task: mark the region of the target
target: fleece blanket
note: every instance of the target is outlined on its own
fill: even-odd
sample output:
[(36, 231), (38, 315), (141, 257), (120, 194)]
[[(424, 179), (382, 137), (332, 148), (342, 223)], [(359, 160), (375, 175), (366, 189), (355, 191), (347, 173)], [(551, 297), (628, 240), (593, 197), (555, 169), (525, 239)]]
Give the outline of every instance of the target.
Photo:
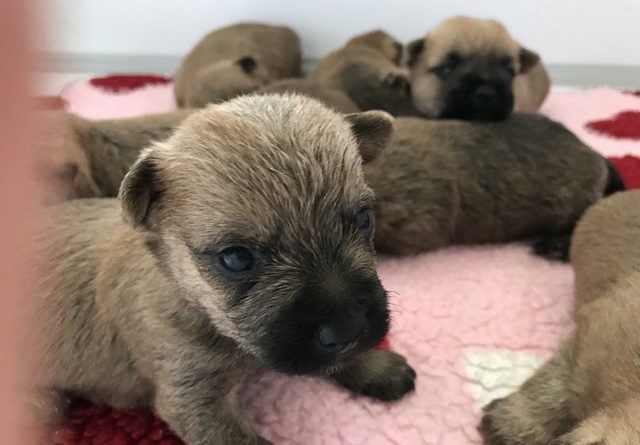
[[(571, 328), (573, 277), (570, 266), (535, 257), (525, 243), (445, 248), (435, 252), (404, 258), (379, 258), (379, 273), (391, 296), (392, 322), (390, 337), (391, 348), (405, 355), (418, 373), (416, 391), (398, 403), (386, 404), (353, 395), (321, 379), (265, 374), (245, 387), (241, 395), (242, 404), (261, 435), (279, 445), (471, 445), (481, 442), (476, 428), (482, 406), (515, 390), (550, 354)], [(635, 92), (622, 92), (603, 87), (581, 91), (552, 92), (541, 112), (563, 123), (588, 144), (605, 155), (614, 157), (626, 180), (638, 182), (640, 168), (636, 158), (619, 158), (625, 155), (640, 155), (640, 97)], [(46, 99), (47, 106), (63, 108), (89, 118), (112, 118), (173, 110), (172, 80), (156, 76), (108, 76), (75, 82), (64, 89), (59, 97)], [(177, 445), (182, 443), (164, 424), (148, 412), (114, 412), (106, 408), (86, 406), (77, 407), (66, 425), (55, 433), (53, 442), (59, 445), (154, 444)]]

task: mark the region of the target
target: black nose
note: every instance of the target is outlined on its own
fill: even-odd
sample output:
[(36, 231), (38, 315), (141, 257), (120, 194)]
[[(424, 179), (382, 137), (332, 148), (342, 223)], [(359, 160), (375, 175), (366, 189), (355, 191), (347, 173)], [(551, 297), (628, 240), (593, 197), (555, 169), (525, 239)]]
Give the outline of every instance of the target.
[(493, 86), (487, 85), (481, 85), (475, 90), (474, 94), (474, 99), (482, 103), (489, 103), (495, 101), (497, 94), (496, 90)]
[(358, 312), (343, 320), (327, 323), (319, 326), (317, 335), (319, 345), (328, 352), (339, 353), (355, 343), (365, 330), (366, 320), (363, 312)]

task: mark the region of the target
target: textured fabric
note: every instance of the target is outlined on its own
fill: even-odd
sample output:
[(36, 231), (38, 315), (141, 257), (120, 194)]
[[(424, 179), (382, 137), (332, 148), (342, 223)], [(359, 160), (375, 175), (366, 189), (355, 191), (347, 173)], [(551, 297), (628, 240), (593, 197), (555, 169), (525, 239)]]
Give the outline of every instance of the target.
[[(380, 258), (379, 271), (384, 285), (390, 292), (393, 318), (390, 339), (392, 349), (406, 355), (418, 374), (416, 392), (398, 403), (385, 404), (354, 396), (326, 381), (299, 377), (291, 378), (269, 373), (248, 385), (241, 393), (242, 404), (261, 434), (278, 445), (468, 445), (480, 443), (476, 428), (481, 406), (516, 389), (554, 349), (560, 340), (571, 328), (573, 276), (570, 266), (547, 261), (532, 255), (528, 246), (521, 243), (451, 248), (407, 258)], [(616, 134), (594, 130), (586, 126), (588, 122), (609, 120), (626, 110), (640, 110), (640, 98), (605, 88), (584, 91), (553, 92), (542, 109), (544, 113), (566, 125), (587, 143), (607, 156), (640, 155), (640, 141)], [(150, 444), (173, 445), (180, 443), (163, 424), (147, 412), (115, 413), (105, 408), (82, 406), (77, 409), (65, 427), (55, 434), (56, 445), (108, 445)], [(66, 87), (60, 96), (68, 102), (67, 109), (88, 117), (123, 117), (149, 112), (163, 112), (174, 108), (171, 83), (153, 83), (115, 93), (94, 87), (90, 81), (80, 81)], [(613, 159), (625, 183), (637, 186), (639, 166), (637, 157)]]

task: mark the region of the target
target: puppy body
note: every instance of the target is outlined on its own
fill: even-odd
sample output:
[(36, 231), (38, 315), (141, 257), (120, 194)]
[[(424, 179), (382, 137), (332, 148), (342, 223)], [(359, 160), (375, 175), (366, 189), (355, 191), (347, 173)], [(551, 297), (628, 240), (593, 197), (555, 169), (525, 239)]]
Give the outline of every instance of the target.
[(565, 445), (599, 444), (608, 445), (629, 445), (640, 443), (640, 370), (640, 326), (637, 321), (640, 316), (640, 255), (640, 192), (633, 191), (615, 194), (589, 209), (576, 228), (571, 250), (571, 259), (575, 274), (576, 287), (575, 330), (551, 360), (540, 369), (519, 391), (504, 399), (494, 402), (486, 408), (482, 426), (488, 444), (512, 445), (524, 443), (535, 445), (554, 443)]
[(547, 72), (537, 54), (519, 45), (500, 22), (459, 16), (446, 20), (427, 34), (425, 38), (416, 40), (407, 46), (406, 61), (409, 67), (414, 106), (424, 115), (434, 118), (454, 118), (470, 120), (501, 120), (513, 111), (534, 112), (539, 108), (549, 92), (550, 82)]
[(194, 107), (202, 107), (209, 103), (227, 100), (239, 95), (253, 91), (275, 80), (300, 75), (301, 53), (299, 38), (295, 32), (287, 27), (248, 23), (243, 23), (213, 31), (202, 39), (185, 58), (175, 74), (174, 88), (176, 100), (179, 106)]
[(255, 434), (234, 403), (234, 388), (256, 369), (270, 368), (293, 374), (325, 375), (358, 393), (386, 400), (397, 399), (413, 388), (414, 372), (399, 355), (370, 349), (385, 335), (389, 324), (386, 297), (375, 272), (371, 222), (366, 217), (372, 196), (362, 177), (360, 155), (369, 160), (387, 143), (393, 125), (389, 116), (377, 111), (343, 118), (314, 101), (300, 97), (248, 96), (195, 113), (165, 142), (157, 143), (143, 152), (123, 181), (119, 199), (77, 200), (49, 208), (38, 237), (39, 326), (37, 387), (59, 390), (120, 409), (152, 407), (188, 445), (269, 443)]
[(393, 37), (382, 31), (377, 30), (354, 37), (342, 48), (331, 53), (321, 60), (315, 70), (309, 75), (309, 79), (320, 84), (343, 90), (356, 104), (361, 110), (382, 109), (394, 115), (412, 115), (416, 112), (411, 104), (410, 89), (407, 70), (398, 66), (402, 52), (402, 47)]
[(295, 93), (316, 99), (333, 109), (341, 113), (354, 113), (360, 111), (356, 104), (352, 101), (346, 93), (339, 89), (313, 82), (307, 79), (295, 78), (277, 81), (257, 91), (257, 94), (290, 93)]
[(37, 120), (40, 127), (36, 143), (34, 172), (38, 180), (43, 182), (42, 188), (45, 193), (45, 205), (70, 199), (92, 197), (116, 197), (122, 179), (143, 148), (156, 141), (168, 138), (178, 124), (192, 112), (191, 110), (180, 110), (169, 113), (148, 115), (134, 118), (103, 120), (87, 120), (71, 113), (56, 111), (38, 113)]
[(484, 124), (461, 121), (442, 121), (398, 117), (393, 142), (375, 161), (365, 167), (366, 178), (376, 195), (377, 230), (375, 236), (376, 248), (382, 252), (407, 254), (430, 250), (452, 243), (477, 243), (510, 241), (543, 233), (552, 234), (569, 232), (586, 208), (602, 197), (607, 181), (607, 167), (604, 158), (586, 146), (561, 125), (538, 115), (516, 114), (506, 121)]

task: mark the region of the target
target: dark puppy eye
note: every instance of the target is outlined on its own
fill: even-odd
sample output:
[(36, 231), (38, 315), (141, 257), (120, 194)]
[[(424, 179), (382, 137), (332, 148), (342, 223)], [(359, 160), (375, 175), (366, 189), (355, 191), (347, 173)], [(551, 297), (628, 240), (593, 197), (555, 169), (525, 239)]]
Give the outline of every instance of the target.
[(221, 265), (230, 272), (237, 273), (245, 272), (252, 269), (254, 265), (254, 259), (253, 255), (249, 249), (241, 246), (237, 246), (231, 247), (225, 249), (218, 254)]
[(363, 209), (356, 214), (355, 219), (355, 225), (358, 230), (362, 231), (366, 231), (370, 229), (372, 225), (372, 220), (371, 215), (369, 210)]
[(458, 66), (460, 62), (460, 57), (457, 53), (453, 53), (448, 55), (444, 61), (438, 66), (437, 66), (431, 70), (441, 78), (445, 78), (452, 74), (453, 72)]

